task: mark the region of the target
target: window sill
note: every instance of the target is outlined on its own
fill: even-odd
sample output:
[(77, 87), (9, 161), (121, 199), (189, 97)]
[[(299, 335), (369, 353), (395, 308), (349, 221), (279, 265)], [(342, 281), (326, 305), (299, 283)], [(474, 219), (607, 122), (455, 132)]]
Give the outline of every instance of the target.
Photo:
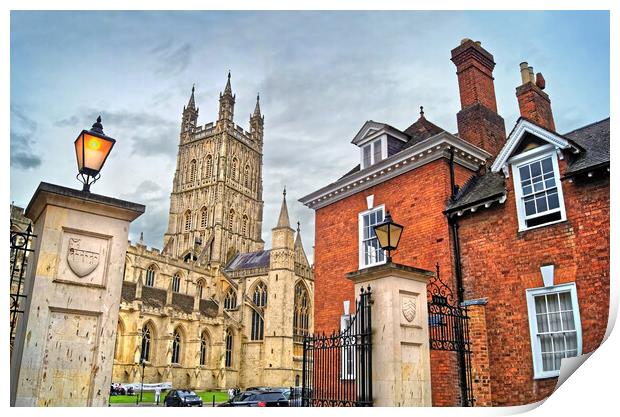
[(549, 226), (556, 225), (562, 223), (568, 223), (568, 219), (561, 219), (559, 220), (539, 225), (526, 228), (522, 228), (520, 227), (517, 232), (521, 234), (525, 232), (542, 228)]
[(387, 262), (387, 260), (383, 260), (385, 261), (370, 264), (366, 265), (361, 265), (359, 266), (359, 270), (361, 270), (377, 266), (386, 264)]
[(545, 374), (541, 375), (536, 375), (532, 378), (535, 380), (541, 380), (554, 378), (558, 378), (559, 376), (559, 371), (555, 371), (557, 372), (549, 372)]

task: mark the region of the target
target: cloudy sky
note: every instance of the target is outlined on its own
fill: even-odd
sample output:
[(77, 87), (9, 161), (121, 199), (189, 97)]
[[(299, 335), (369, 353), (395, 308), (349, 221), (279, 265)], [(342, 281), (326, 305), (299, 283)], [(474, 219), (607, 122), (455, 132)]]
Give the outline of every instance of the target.
[(498, 62), (494, 73), (498, 107), (509, 131), (519, 115), (514, 90), (520, 84), (519, 63), (526, 60), (545, 76), (559, 133), (566, 132), (609, 116), (609, 14), (605, 12), (411, 12), (11, 12), (10, 199), (25, 208), (40, 180), (77, 188), (73, 141), (81, 129), (89, 127), (101, 113), (105, 132), (118, 140), (100, 178), (91, 191), (146, 204), (147, 212), (132, 225), (129, 238), (135, 241), (142, 231), (147, 245), (162, 248), (178, 142), (181, 112), (195, 82), (197, 104), (200, 108), (199, 125), (217, 119), (218, 94), (224, 87), (228, 70), (232, 71), (232, 87), (236, 95), (235, 122), (247, 129), (258, 91), (265, 120), (264, 172), (264, 240), (270, 245), (270, 229), (275, 225), (283, 186), (287, 187), (291, 222), (300, 221), (306, 249), (311, 256), (314, 237), (314, 213), (295, 200), (335, 180), (358, 163), (359, 151), (349, 142), (366, 120), (380, 121), (404, 129), (418, 117), (419, 106), (423, 104), (427, 118), (450, 132), (456, 132), (456, 113), (460, 108), (455, 68), (450, 61), (450, 51), (465, 37), (480, 41)]

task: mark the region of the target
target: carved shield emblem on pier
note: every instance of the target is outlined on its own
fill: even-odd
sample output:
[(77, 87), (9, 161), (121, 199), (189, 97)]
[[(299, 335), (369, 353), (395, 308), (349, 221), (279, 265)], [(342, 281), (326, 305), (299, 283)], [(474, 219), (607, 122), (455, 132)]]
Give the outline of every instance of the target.
[(70, 238), (69, 241), (67, 257), (67, 261), (70, 268), (78, 277), (83, 277), (89, 274), (95, 270), (99, 264), (100, 254), (99, 250), (97, 252), (90, 250), (80, 249), (81, 239)]
[(403, 315), (408, 322), (412, 322), (415, 319), (416, 315), (416, 299), (414, 298), (403, 298), (401, 307)]

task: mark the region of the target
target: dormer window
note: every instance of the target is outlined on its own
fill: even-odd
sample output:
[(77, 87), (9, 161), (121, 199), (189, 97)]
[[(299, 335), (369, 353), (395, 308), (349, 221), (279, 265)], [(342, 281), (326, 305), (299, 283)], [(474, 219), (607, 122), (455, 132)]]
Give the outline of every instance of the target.
[(386, 158), (387, 154), (386, 138), (382, 137), (367, 144), (361, 147), (362, 155), (362, 169), (366, 168), (377, 163)]
[(566, 214), (564, 206), (557, 156), (554, 148), (548, 144), (525, 152), (511, 159), (519, 224), (519, 232), (533, 228), (566, 220)]

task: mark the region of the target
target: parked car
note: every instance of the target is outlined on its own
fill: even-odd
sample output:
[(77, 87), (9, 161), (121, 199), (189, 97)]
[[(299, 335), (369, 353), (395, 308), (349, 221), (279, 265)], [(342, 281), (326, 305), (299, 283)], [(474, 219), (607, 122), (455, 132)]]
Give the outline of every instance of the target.
[(202, 399), (194, 392), (189, 390), (175, 390), (173, 389), (168, 392), (164, 400), (165, 407), (174, 407), (195, 406), (202, 407), (203, 403)]
[(232, 400), (219, 404), (220, 407), (288, 407), (289, 403), (282, 391), (278, 390), (255, 390), (251, 391), (245, 391), (235, 396)]
[(287, 388), (282, 390), (284, 396), (289, 402), (289, 406), (294, 407), (301, 407), (302, 401), (302, 387), (293, 387), (291, 388)]

